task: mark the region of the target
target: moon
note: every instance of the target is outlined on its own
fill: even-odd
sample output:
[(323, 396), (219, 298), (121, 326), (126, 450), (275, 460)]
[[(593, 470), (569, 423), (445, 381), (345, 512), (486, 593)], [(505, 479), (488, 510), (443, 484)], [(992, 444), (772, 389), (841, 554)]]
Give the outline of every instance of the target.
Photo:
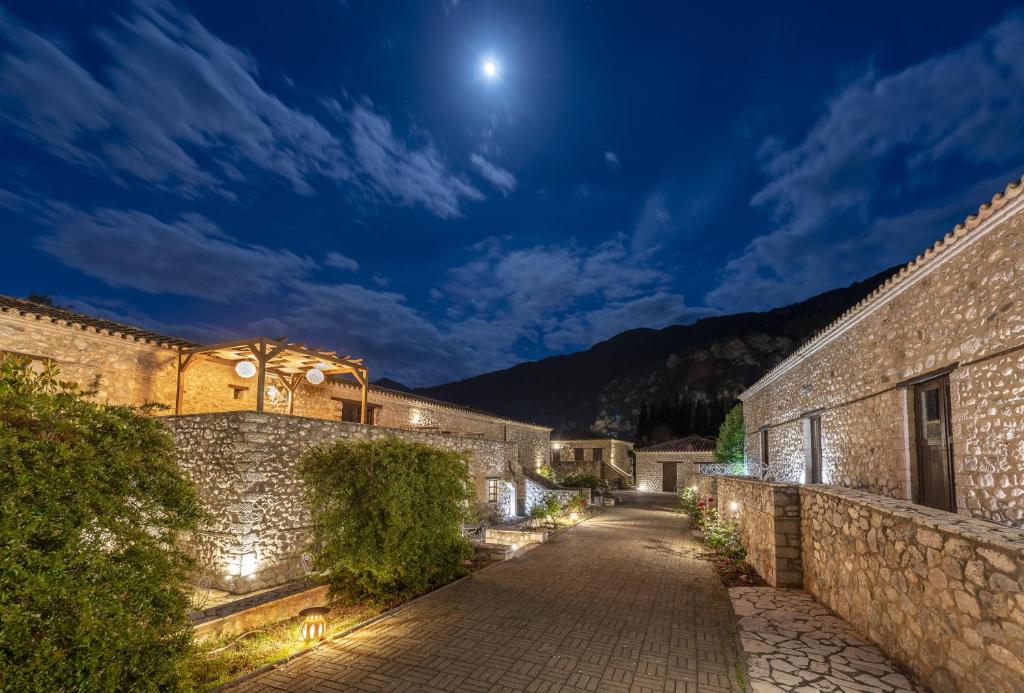
[(492, 58), (485, 58), (481, 65), (481, 70), (485, 78), (489, 80), (494, 80), (498, 78), (499, 72), (499, 67), (497, 62)]

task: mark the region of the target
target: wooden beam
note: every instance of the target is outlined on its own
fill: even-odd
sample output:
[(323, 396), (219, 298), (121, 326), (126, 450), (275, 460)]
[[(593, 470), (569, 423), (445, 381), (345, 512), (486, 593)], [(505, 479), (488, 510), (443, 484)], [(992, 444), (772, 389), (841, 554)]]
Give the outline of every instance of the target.
[(175, 411), (175, 415), (182, 415), (184, 390), (186, 372), (193, 361), (195, 354), (191, 353), (186, 355), (179, 348), (178, 359), (177, 386), (176, 390)]
[(266, 340), (260, 339), (257, 357), (258, 365), (258, 371), (256, 409), (257, 412), (263, 412), (265, 404), (266, 372), (267, 353), (266, 348)]
[(368, 388), (368, 370), (364, 369), (361, 375), (355, 376), (360, 380), (361, 388), (361, 400), (360, 423), (363, 424), (367, 424), (367, 410)]

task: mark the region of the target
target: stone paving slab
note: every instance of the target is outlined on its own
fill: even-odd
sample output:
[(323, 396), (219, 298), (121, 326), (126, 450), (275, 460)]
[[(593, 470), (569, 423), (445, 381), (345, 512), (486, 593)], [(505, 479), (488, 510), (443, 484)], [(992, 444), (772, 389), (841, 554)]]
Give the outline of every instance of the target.
[(554, 537), (524, 555), (489, 568), (446, 589), (430, 594), (392, 615), (235, 687), (241, 691), (513, 691), (721, 692), (741, 690), (741, 666), (734, 615), (727, 594), (678, 515), (663, 506), (664, 500), (633, 496), (623, 504)]
[(746, 657), (751, 688), (756, 693), (837, 691), (866, 692), (904, 692), (925, 690), (903, 672), (878, 648), (860, 637), (852, 627), (802, 590), (766, 587), (738, 587), (728, 590), (735, 612), (739, 619), (740, 637)]

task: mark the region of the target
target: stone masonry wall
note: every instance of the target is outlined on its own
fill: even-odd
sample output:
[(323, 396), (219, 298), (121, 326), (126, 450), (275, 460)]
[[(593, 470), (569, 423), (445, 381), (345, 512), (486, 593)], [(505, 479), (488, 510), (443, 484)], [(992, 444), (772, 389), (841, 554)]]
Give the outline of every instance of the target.
[(1024, 532), (854, 490), (835, 487), (807, 486), (801, 488), (804, 587), (818, 600), (835, 611), (894, 658), (909, 666), (935, 691), (1024, 691)]
[(510, 478), (519, 453), (515, 444), (433, 433), (393, 429), (271, 413), (233, 412), (167, 417), (166, 422), (177, 442), (177, 462), (198, 488), (204, 506), (214, 519), (203, 531), (196, 553), (215, 587), (241, 594), (302, 577), (301, 554), (307, 549), (309, 534), (309, 515), (302, 502), (302, 483), (294, 468), (302, 452), (319, 443), (342, 439), (367, 440), (393, 436), (463, 453), (468, 460), (479, 500), (486, 500), (486, 478), (495, 477)]
[(636, 482), (638, 490), (648, 492), (663, 492), (664, 462), (676, 462), (676, 469), (677, 489), (681, 489), (692, 484), (696, 478), (698, 465), (713, 462), (713, 453), (707, 452), (694, 453), (676, 452), (637, 452), (636, 457)]
[(62, 380), (76, 382), (82, 389), (91, 389), (95, 383), (97, 401), (123, 405), (140, 405), (152, 402), (173, 406), (176, 392), (177, 350), (154, 343), (98, 331), (94, 328), (60, 324), (48, 318), (21, 314), (15, 309), (0, 310), (0, 350), (40, 359), (49, 359), (57, 362)]
[(907, 412), (907, 390), (898, 384), (953, 365), (950, 376), (957, 512), (1019, 527), (1024, 522), (1024, 246), (1024, 199), (1022, 195), (964, 238), (947, 251), (892, 290), (828, 340), (744, 394), (748, 462), (760, 461), (759, 428), (769, 425), (770, 479), (799, 482), (805, 468), (804, 413), (822, 412), (823, 482), (853, 486), (885, 496), (909, 499), (916, 496), (912, 423)]
[(747, 553), (747, 560), (769, 585), (780, 587), (800, 587), (803, 581), (801, 546), (800, 487), (796, 485), (771, 483), (743, 477), (722, 476), (717, 478), (717, 507), (722, 519), (736, 525)]

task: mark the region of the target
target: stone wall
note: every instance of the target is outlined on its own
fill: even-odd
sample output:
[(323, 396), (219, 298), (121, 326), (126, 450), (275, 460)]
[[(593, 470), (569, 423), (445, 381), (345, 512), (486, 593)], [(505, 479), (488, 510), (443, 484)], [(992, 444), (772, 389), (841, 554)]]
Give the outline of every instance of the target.
[[(531, 478), (525, 478), (525, 503), (524, 501), (525, 512), (528, 516), (534, 506), (544, 502), (548, 496), (554, 495), (559, 498), (563, 505), (567, 503), (569, 499), (579, 493), (581, 489), (549, 488)], [(582, 489), (588, 506), (592, 501), (590, 489)]]
[(636, 452), (636, 483), (638, 491), (651, 492), (663, 492), (664, 469), (663, 464), (667, 461), (676, 463), (677, 490), (692, 485), (696, 481), (698, 465), (711, 463), (715, 459), (712, 452)]
[(486, 479), (493, 476), (509, 480), (518, 461), (518, 447), (511, 443), (417, 431), (393, 429), (271, 413), (233, 412), (169, 417), (166, 422), (177, 442), (177, 462), (198, 488), (203, 504), (212, 517), (195, 550), (205, 571), (217, 588), (241, 594), (302, 577), (301, 555), (307, 548), (309, 533), (309, 514), (302, 501), (303, 488), (295, 469), (300, 453), (319, 443), (344, 439), (367, 440), (393, 436), (459, 452), (467, 457), (479, 500), (486, 500)]
[(1024, 532), (849, 489), (815, 486), (801, 487), (804, 587), (817, 599), (835, 611), (886, 652), (915, 671), (936, 691), (1024, 691)]
[(801, 552), (800, 486), (766, 482), (744, 477), (722, 476), (717, 478), (717, 507), (722, 519), (736, 525), (747, 554), (747, 561), (769, 585), (781, 587), (799, 587), (803, 580)]
[(821, 338), (802, 347), (796, 355), (743, 394), (748, 463), (760, 462), (760, 428), (769, 426), (770, 478), (781, 481), (801, 481), (807, 452), (804, 432), (806, 412), (820, 412), (822, 419), (823, 482), (858, 488), (890, 497), (912, 499), (917, 496), (912, 410), (904, 382), (949, 367), (957, 509), (960, 513), (1015, 526), (1024, 525), (1024, 279), (1024, 198), (1022, 194), (894, 285)]
[[(555, 460), (552, 453), (552, 468), (561, 477), (576, 474), (592, 475), (608, 481), (613, 487), (622, 488), (633, 483), (629, 453), (633, 444), (613, 439), (560, 439), (551, 441), (551, 448), (559, 450), (559, 460)], [(575, 449), (582, 449), (583, 460), (575, 460)], [(595, 452), (599, 448), (601, 460), (595, 460)]]
[(49, 359), (58, 363), (61, 380), (76, 382), (85, 390), (96, 388), (96, 400), (123, 405), (140, 405), (152, 402), (173, 406), (176, 392), (177, 349), (127, 336), (122, 336), (100, 331), (90, 326), (62, 324), (49, 318), (22, 313), (12, 308), (0, 310), (0, 351), (11, 352), (38, 360)]

